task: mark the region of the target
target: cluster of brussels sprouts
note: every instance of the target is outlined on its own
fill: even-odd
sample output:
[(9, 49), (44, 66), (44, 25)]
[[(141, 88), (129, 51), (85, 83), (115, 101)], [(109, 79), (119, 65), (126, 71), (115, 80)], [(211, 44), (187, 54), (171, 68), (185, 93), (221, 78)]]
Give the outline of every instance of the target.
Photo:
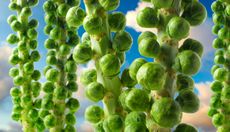
[[(192, 126), (185, 124), (178, 125), (181, 122), (182, 113), (195, 113), (199, 108), (199, 100), (197, 96), (194, 92), (194, 82), (191, 76), (196, 74), (199, 70), (201, 65), (201, 59), (203, 51), (203, 47), (200, 42), (191, 38), (186, 38), (189, 36), (190, 26), (196, 26), (203, 23), (207, 15), (206, 9), (199, 1), (195, 0), (143, 0), (150, 3), (154, 6), (142, 9), (138, 14), (136, 19), (139, 26), (146, 28), (157, 28), (158, 34), (156, 35), (149, 31), (141, 33), (138, 39), (138, 47), (141, 55), (148, 58), (154, 58), (154, 62), (147, 62), (145, 59), (139, 58), (133, 61), (129, 68), (129, 71), (126, 75), (130, 82), (136, 82), (143, 88), (139, 89), (134, 88), (125, 90), (120, 99), (125, 109), (129, 113), (127, 117), (134, 112), (143, 112), (147, 114), (146, 122), (138, 120), (144, 115), (146, 114), (137, 114), (140, 116), (132, 116), (133, 119), (131, 124), (125, 126), (127, 131), (136, 131), (146, 129), (146, 128), (151, 131), (157, 130), (158, 131), (170, 131), (170, 129), (177, 125), (175, 131), (187, 131), (196, 132), (197, 130)], [(180, 47), (179, 43), (182, 39), (186, 39)], [(134, 125), (138, 121), (142, 122), (138, 125)]]
[(229, 27), (230, 19), (230, 1), (226, 0), (218, 0), (213, 3), (211, 7), (214, 13), (213, 16), (213, 21), (215, 25), (213, 27), (213, 34), (214, 34), (218, 36), (213, 42), (213, 48), (217, 50), (216, 51), (214, 61), (215, 65), (212, 67), (211, 72), (213, 76), (214, 80), (211, 85), (211, 89), (213, 92), (213, 94), (210, 101), (210, 108), (208, 114), (212, 119), (214, 126), (218, 128), (217, 131), (220, 132), (226, 132), (230, 131), (230, 77), (230, 51), (229, 47), (230, 31)]
[(11, 28), (18, 34), (10, 34), (7, 38), (7, 42), (10, 44), (15, 44), (17, 45), (13, 51), (12, 55), (10, 56), (9, 61), (14, 67), (9, 70), (9, 74), (12, 78), (15, 86), (11, 89), (10, 93), (12, 97), (13, 104), (14, 104), (12, 112), (12, 119), (22, 123), (24, 132), (33, 132), (43, 127), (40, 123), (42, 121), (38, 114), (38, 110), (40, 107), (41, 101), (38, 97), (40, 94), (41, 89), (41, 85), (38, 81), (41, 75), (39, 71), (34, 68), (34, 63), (40, 60), (40, 53), (36, 50), (38, 45), (37, 38), (38, 34), (36, 30), (38, 26), (38, 21), (35, 19), (29, 19), (32, 15), (32, 8), (38, 4), (38, 0), (26, 1), (28, 0), (11, 0), (9, 7), (10, 10), (17, 12), (17, 15), (13, 15), (9, 16), (7, 21)]

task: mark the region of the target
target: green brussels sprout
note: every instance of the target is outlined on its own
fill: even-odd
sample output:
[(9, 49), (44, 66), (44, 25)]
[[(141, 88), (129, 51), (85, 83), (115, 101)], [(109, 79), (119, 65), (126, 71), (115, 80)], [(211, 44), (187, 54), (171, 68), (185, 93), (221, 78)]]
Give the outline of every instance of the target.
[(48, 39), (44, 42), (45, 48), (50, 49), (55, 49), (57, 45), (55, 41), (56, 40), (50, 39)]
[(92, 50), (90, 46), (86, 44), (78, 44), (74, 49), (73, 53), (73, 57), (74, 61), (81, 64), (84, 63), (88, 62), (92, 57), (93, 55)]
[(219, 68), (221, 67), (218, 65), (214, 65), (211, 69), (211, 74), (213, 75), (215, 71)]
[(157, 100), (153, 103), (151, 111), (151, 115), (156, 123), (162, 127), (171, 128), (180, 123), (182, 116), (181, 108), (180, 105), (171, 98), (164, 97), (162, 98)]
[(217, 109), (213, 108), (209, 108), (208, 112), (208, 116), (211, 117), (212, 117), (217, 113), (218, 113)]
[(139, 26), (146, 28), (150, 28), (155, 27), (158, 25), (159, 21), (159, 19), (157, 15), (157, 10), (154, 9), (149, 7), (147, 7), (145, 8), (138, 13), (137, 16), (136, 20)]
[(222, 39), (218, 38), (214, 39), (212, 46), (212, 47), (216, 49), (223, 48), (224, 46), (224, 41)]
[(70, 46), (66, 44), (62, 44), (59, 48), (59, 54), (63, 56), (65, 56), (69, 55), (71, 51), (71, 47)]
[(65, 119), (66, 123), (66, 124), (73, 125), (76, 123), (76, 118), (74, 114), (70, 113), (68, 113), (65, 117), (66, 121)]
[(13, 87), (12, 89), (11, 87), (10, 94), (12, 97), (20, 97), (21, 93), (20, 89), (16, 87)]
[(83, 25), (84, 29), (89, 33), (87, 34), (93, 35), (100, 34), (103, 30), (103, 22), (102, 18), (101, 18), (97, 16), (87, 16), (84, 18)]
[(120, 70), (120, 64), (119, 60), (115, 55), (111, 54), (107, 54), (103, 56), (99, 61), (99, 65), (102, 72), (105, 77), (112, 77), (118, 74), (119, 74)]
[(196, 1), (194, 1), (187, 5), (186, 6), (182, 15), (182, 17), (186, 19), (190, 24), (191, 26), (195, 26), (199, 25), (204, 22), (204, 21), (207, 16), (207, 12), (205, 8), (200, 2)]
[(218, 55), (222, 55), (223, 57), (224, 53), (224, 50), (220, 49), (219, 49), (217, 50), (216, 51), (215, 56)]
[(61, 100), (66, 98), (68, 90), (67, 92), (67, 89), (64, 87), (58, 86), (58, 87), (54, 89), (54, 95), (57, 99)]
[(123, 125), (123, 120), (121, 116), (117, 115), (110, 115), (106, 118), (105, 119), (103, 123), (103, 127), (106, 132), (113, 131), (119, 132), (122, 131)]
[(227, 76), (227, 72), (228, 73), (226, 69), (224, 68), (220, 68), (216, 69), (213, 75), (214, 79), (219, 81), (223, 81), (226, 80)]
[(162, 89), (165, 82), (166, 75), (165, 72), (165, 68), (161, 65), (158, 63), (154, 62), (154, 63), (149, 62), (144, 64), (139, 68), (139, 69), (136, 76), (138, 83), (144, 87), (145, 88), (149, 90), (160, 90)]
[(203, 51), (203, 47), (201, 43), (199, 41), (189, 38), (190, 39), (186, 39), (183, 44), (179, 49), (179, 53), (180, 52), (187, 50), (191, 50), (195, 52), (201, 57), (202, 57)]
[(39, 117), (38, 110), (34, 109), (32, 109), (28, 112), (28, 116), (32, 121), (36, 121), (38, 118)]
[(52, 1), (48, 0), (50, 1), (46, 1), (43, 5), (43, 9), (47, 14), (51, 14), (51, 13), (56, 11), (56, 4)]
[(70, 8), (67, 13), (66, 16), (66, 21), (69, 27), (78, 27), (82, 24), (84, 19), (86, 15), (86, 12), (85, 14), (84, 10), (77, 6)]
[(41, 74), (39, 70), (34, 70), (33, 74), (32, 72), (31, 78), (36, 81), (37, 81), (41, 78)]
[(20, 13), (20, 17), (23, 18), (27, 18), (31, 16), (32, 15), (32, 11), (31, 8), (27, 7), (23, 7)]
[(86, 91), (86, 96), (91, 100), (95, 102), (97, 102), (103, 99), (105, 94), (105, 89), (103, 85), (97, 82), (93, 82), (89, 84), (88, 85)]
[(29, 43), (29, 48), (35, 50), (38, 46), (38, 42), (35, 40), (31, 40)]
[[(225, 100), (228, 99), (226, 100), (230, 99), (230, 87), (228, 86), (224, 86), (222, 90), (221, 95), (222, 100)], [(221, 86), (221, 88), (222, 88), (222, 87)]]
[(212, 11), (217, 13), (220, 12), (224, 11), (224, 7), (225, 9), (224, 4), (220, 1), (214, 1), (211, 6)]
[(126, 56), (125, 52), (120, 52), (116, 53), (121, 65), (121, 66), (125, 63), (126, 57)]
[(83, 71), (83, 72), (80, 78), (81, 83), (84, 83), (82, 84), (87, 85), (91, 83), (96, 81), (97, 79), (97, 71), (94, 69), (91, 69), (87, 70)]
[(183, 18), (179, 17), (173, 17), (169, 22), (167, 26), (167, 31), (168, 35), (174, 39), (180, 40), (187, 37), (189, 34), (190, 26), (188, 22), (188, 21)]
[(226, 20), (226, 16), (225, 18), (224, 14), (213, 14), (213, 20), (214, 24), (220, 24), (221, 25), (225, 24)]
[(111, 31), (116, 32), (120, 31), (125, 29), (126, 21), (125, 15), (121, 12), (115, 12), (111, 14), (109, 14), (108, 19), (109, 24), (110, 28)]
[(42, 87), (43, 91), (47, 93), (52, 93), (54, 91), (55, 87), (54, 83), (49, 81), (48, 81), (44, 83)]
[(198, 130), (194, 127), (190, 125), (183, 123), (181, 124), (179, 124), (176, 128), (174, 132), (198, 132)]
[(214, 125), (214, 126), (218, 127), (222, 125), (224, 122), (224, 115), (223, 115), (219, 113), (215, 114), (212, 118), (212, 122)]
[(211, 90), (214, 92), (219, 93), (222, 91), (223, 87), (223, 85), (221, 81), (217, 81), (217, 80), (213, 82), (212, 81), (210, 88), (211, 86)]
[(36, 19), (31, 19), (28, 24), (29, 28), (37, 28), (39, 23), (38, 22)]
[(15, 77), (19, 75), (19, 69), (15, 67), (14, 67), (9, 70), (9, 74), (11, 77)]
[(230, 38), (230, 30), (226, 27), (224, 27), (218, 31), (218, 35), (220, 39), (226, 39)]
[(12, 95), (12, 103), (15, 105), (20, 105), (21, 101), (21, 98), (19, 97), (13, 97)]
[(36, 39), (38, 36), (38, 34), (36, 30), (34, 29), (29, 29), (27, 32), (28, 37), (31, 39)]
[(122, 91), (119, 97), (119, 102), (124, 109), (128, 111), (130, 110), (127, 105), (126, 102), (126, 97), (127, 97), (129, 92), (130, 92), (131, 89), (127, 89), (123, 91)]
[(29, 62), (28, 62), (24, 64), (23, 67), (24, 72), (28, 74), (32, 74), (34, 71), (34, 67), (33, 63)]
[(70, 60), (68, 61), (67, 61), (64, 67), (65, 67), (65, 71), (69, 73), (73, 73), (76, 72), (77, 68), (77, 66), (74, 61)]
[(178, 91), (187, 90), (193, 90), (194, 88), (194, 82), (192, 78), (186, 75), (182, 74), (178, 74), (177, 76), (176, 83), (176, 87)]
[(144, 31), (146, 32), (142, 32), (139, 36), (138, 39), (138, 43), (139, 45), (141, 41), (148, 38), (153, 38), (151, 39), (157, 40), (157, 36), (153, 33), (149, 31)]
[(66, 125), (64, 129), (64, 132), (75, 132), (76, 130), (74, 126), (70, 125)]
[(25, 80), (25, 78), (19, 75), (19, 76), (14, 77), (13, 80), (13, 81), (16, 86), (20, 86), (20, 85), (24, 84)]
[(114, 10), (119, 6), (120, 2), (120, 0), (98, 0), (100, 4), (105, 10), (109, 11)]
[(132, 87), (136, 85), (137, 84), (136, 80), (134, 80), (130, 77), (129, 70), (130, 69), (125, 69), (122, 73), (121, 78), (121, 82), (123, 85), (123, 86), (131, 88)]
[(27, 106), (32, 104), (32, 97), (29, 95), (22, 95), (21, 100), (21, 105), (23, 106)]
[(39, 117), (35, 124), (36, 129), (39, 131), (44, 131), (45, 130), (45, 126), (44, 121), (40, 118)]
[(150, 99), (147, 92), (146, 91), (142, 89), (137, 89), (135, 88), (133, 89), (128, 93), (126, 98), (125, 103), (128, 107), (130, 109), (133, 111), (143, 111), (147, 109), (150, 103)]
[(13, 65), (17, 65), (21, 60), (18, 55), (19, 54), (14, 54), (10, 56), (9, 59), (9, 63)]
[(76, 92), (78, 90), (78, 86), (76, 82), (77, 81), (69, 81), (67, 84), (67, 89), (72, 92)]
[(42, 100), (43, 99), (36, 99), (33, 104), (35, 108), (41, 109), (39, 108), (41, 108)]
[(126, 51), (130, 49), (133, 41), (131, 36), (128, 32), (124, 31), (119, 31), (121, 32), (117, 32), (114, 36), (113, 41), (113, 49), (114, 49), (118, 52), (122, 52)]
[(66, 16), (67, 13), (70, 8), (70, 6), (68, 4), (64, 3), (62, 4), (60, 4), (57, 9), (58, 15), (62, 16), (62, 17)]
[(10, 15), (7, 20), (7, 22), (10, 26), (12, 22), (16, 20), (17, 20), (17, 16), (13, 15)]
[(147, 125), (145, 125), (141, 123), (131, 123), (126, 126), (125, 127), (124, 132), (148, 132), (148, 130), (146, 126)]
[(138, 45), (138, 48), (141, 55), (147, 57), (153, 58), (158, 56), (160, 52), (160, 46), (158, 42), (153, 38), (145, 38), (147, 39), (143, 39)]
[(216, 64), (224, 64), (225, 62), (226, 61), (224, 56), (222, 55), (216, 55), (214, 58), (215, 65)]
[(18, 21), (17, 20), (13, 21), (10, 25), (11, 27), (15, 32), (20, 31), (21, 31), (23, 27), (21, 23)]
[(17, 10), (21, 7), (15, 2), (11, 2), (8, 7), (10, 10)]
[(21, 117), (21, 114), (17, 113), (12, 112), (14, 113), (11, 114), (11, 118), (15, 121), (19, 121)]
[(131, 112), (126, 116), (125, 121), (125, 126), (128, 126), (129, 124), (136, 123), (146, 124), (146, 116), (144, 112), (134, 111), (132, 112)]
[(18, 105), (14, 105), (13, 108), (13, 112), (16, 113), (21, 113), (23, 109), (23, 107), (21, 105), (17, 104)]
[(54, 115), (50, 115), (52, 114), (48, 115), (44, 118), (44, 123), (47, 128), (51, 128), (55, 126), (57, 121), (57, 120)]
[(230, 131), (230, 127), (225, 125), (226, 126), (220, 126), (217, 128), (217, 132), (229, 132)]
[(187, 75), (192, 75), (196, 74), (199, 70), (201, 66), (201, 60), (197, 53), (194, 52), (190, 50), (186, 50), (188, 51), (184, 51), (178, 54), (175, 61), (175, 65), (174, 66), (176, 70)]
[(15, 44), (19, 42), (19, 37), (18, 39), (17, 35), (13, 34), (10, 34), (9, 36), (8, 34), (7, 41), (9, 44)]
[(45, 31), (43, 32), (47, 35), (49, 35), (51, 31), (53, 28), (54, 27), (50, 24), (49, 24), (45, 26), (43, 31)]
[(181, 108), (182, 111), (188, 113), (193, 113), (197, 112), (200, 106), (200, 104), (199, 99), (195, 93), (192, 92), (194, 91), (188, 90), (182, 90), (181, 92), (180, 90), (178, 97), (177, 95), (176, 101), (180, 104)]
[(42, 107), (41, 105), (42, 109), (49, 110), (53, 108), (54, 106), (53, 102), (54, 104), (53, 99), (53, 95), (49, 94), (45, 95), (42, 101)]
[(91, 40), (90, 35), (86, 32), (84, 32), (81, 38), (82, 42), (85, 43), (83, 42), (87, 42), (92, 43), (90, 42)]
[(103, 121), (101, 121), (95, 125), (94, 130), (96, 132), (105, 132), (104, 128), (103, 127)]
[(72, 6), (79, 6), (80, 2), (80, 0), (67, 0), (66, 3)]
[(86, 120), (87, 120), (92, 123), (98, 123), (101, 119), (102, 121), (102, 119), (104, 116), (104, 112), (102, 108), (98, 106), (93, 105), (88, 107), (87, 107), (85, 111), (85, 116)]
[(212, 95), (212, 96), (210, 100), (210, 105), (212, 108), (216, 108), (217, 109), (221, 107), (221, 95), (219, 94), (216, 94)]
[(69, 110), (75, 112), (79, 109), (80, 105), (79, 101), (77, 99), (71, 98), (67, 101), (66, 105), (68, 109), (69, 107)]
[(218, 25), (214, 25), (212, 28), (212, 33), (216, 35), (218, 34), (218, 32), (222, 27), (223, 26), (216, 24)]
[(47, 80), (52, 82), (56, 82), (59, 78), (59, 71), (56, 69), (49, 69), (46, 73), (45, 75)]
[(154, 7), (159, 8), (168, 8), (172, 6), (173, 2), (173, 0), (162, 0), (164, 1), (160, 0), (151, 0), (151, 1), (154, 6)]

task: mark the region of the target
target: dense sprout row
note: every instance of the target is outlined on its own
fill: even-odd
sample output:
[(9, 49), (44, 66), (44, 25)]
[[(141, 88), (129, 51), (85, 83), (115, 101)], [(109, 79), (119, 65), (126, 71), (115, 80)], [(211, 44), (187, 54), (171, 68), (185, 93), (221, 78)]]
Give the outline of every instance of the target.
[(214, 80), (211, 85), (211, 89), (213, 92), (213, 94), (210, 101), (210, 108), (208, 114), (212, 119), (214, 126), (218, 128), (217, 131), (220, 132), (226, 132), (230, 131), (230, 95), (229, 97), (230, 91), (230, 71), (229, 73), (230, 67), (230, 58), (229, 47), (230, 31), (229, 27), (230, 19), (230, 1), (228, 0), (217, 0), (211, 6), (214, 13), (213, 16), (213, 21), (215, 25), (213, 27), (213, 34), (217, 35), (218, 36), (213, 42), (213, 48), (217, 50), (216, 51), (214, 61), (215, 65), (212, 67), (211, 72), (213, 76)]

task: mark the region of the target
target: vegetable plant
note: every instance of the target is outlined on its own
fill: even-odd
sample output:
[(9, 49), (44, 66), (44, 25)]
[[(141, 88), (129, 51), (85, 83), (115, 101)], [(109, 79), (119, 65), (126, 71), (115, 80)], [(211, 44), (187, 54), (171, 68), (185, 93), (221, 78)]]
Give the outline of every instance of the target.
[(230, 131), (230, 109), (229, 105), (230, 99), (229, 93), (230, 93), (229, 85), (230, 87), (229, 78), (229, 69), (230, 64), (229, 61), (229, 44), (230, 32), (229, 27), (230, 5), (230, 1), (224, 0), (220, 0), (213, 2), (213, 3), (211, 7), (213, 12), (214, 12), (213, 17), (213, 21), (215, 25), (213, 27), (213, 32), (217, 37), (213, 42), (213, 48), (216, 49), (214, 61), (215, 65), (212, 67), (211, 72), (213, 76), (214, 80), (211, 84), (211, 89), (213, 92), (213, 94), (210, 100), (210, 108), (208, 112), (208, 114), (212, 119), (213, 124), (217, 129), (218, 132), (225, 132)]

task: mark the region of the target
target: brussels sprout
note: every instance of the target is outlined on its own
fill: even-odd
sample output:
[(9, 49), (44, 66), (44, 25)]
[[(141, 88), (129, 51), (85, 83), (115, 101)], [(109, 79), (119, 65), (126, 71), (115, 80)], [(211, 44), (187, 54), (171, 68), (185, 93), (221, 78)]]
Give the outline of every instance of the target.
[(125, 121), (125, 126), (128, 126), (129, 124), (136, 123), (144, 124), (145, 126), (146, 122), (146, 117), (145, 113), (136, 111), (132, 111), (134, 112), (131, 112), (126, 116)]
[(114, 10), (119, 6), (120, 2), (120, 0), (98, 0), (101, 5), (104, 9), (108, 11), (113, 10)]
[(208, 116), (211, 117), (212, 117), (217, 113), (218, 113), (217, 109), (213, 108), (209, 108), (208, 112)]
[(58, 80), (59, 78), (59, 71), (55, 69), (49, 69), (46, 73), (45, 75), (47, 80), (54, 82)]
[(87, 120), (92, 123), (97, 123), (104, 117), (104, 113), (103, 109), (98, 106), (93, 105), (88, 107), (87, 107), (85, 112), (85, 116), (86, 120)]
[(181, 124), (179, 124), (176, 128), (174, 132), (198, 132), (198, 130), (194, 127), (190, 125), (183, 123)]
[(191, 26), (195, 26), (199, 25), (204, 22), (204, 21), (207, 16), (207, 12), (205, 8), (200, 2), (196, 1), (194, 1), (187, 5), (186, 6), (182, 15), (182, 17), (186, 19), (190, 24)]
[(14, 67), (9, 70), (9, 74), (11, 77), (15, 77), (19, 75), (19, 69), (15, 67)]
[(112, 77), (118, 74), (119, 74), (120, 70), (120, 63), (118, 59), (115, 55), (111, 54), (107, 54), (105, 55), (100, 59), (99, 64), (100, 68), (102, 72), (105, 77)]
[(52, 93), (54, 91), (55, 87), (54, 83), (49, 81), (47, 82), (45, 82), (42, 87), (43, 91), (47, 93)]
[(217, 69), (216, 69), (213, 75), (213, 76), (215, 80), (224, 81), (227, 77), (227, 73), (228, 73), (226, 69), (224, 68), (219, 68)]
[(51, 115), (47, 115), (44, 119), (44, 123), (47, 128), (51, 128), (55, 126), (57, 121), (55, 117), (54, 116), (50, 114)]
[(117, 56), (120, 62), (121, 66), (125, 63), (126, 57), (126, 56), (125, 52), (119, 52), (118, 51)]
[(121, 117), (118, 115), (110, 115), (104, 120), (103, 125), (103, 127), (106, 132), (109, 131), (107, 132), (112, 131), (120, 132), (122, 130), (123, 126), (123, 121), (122, 117)]
[(224, 115), (223, 115), (219, 113), (215, 114), (212, 118), (212, 122), (216, 127), (221, 126), (224, 122)]
[(178, 74), (177, 77), (176, 83), (176, 87), (178, 91), (187, 90), (193, 90), (194, 88), (194, 82), (192, 78), (186, 75), (182, 74)]
[(103, 22), (102, 18), (101, 18), (97, 16), (87, 16), (84, 18), (83, 25), (84, 29), (91, 35), (100, 34), (103, 30)]
[(10, 26), (12, 22), (16, 20), (17, 20), (17, 16), (13, 15), (10, 15), (7, 20), (7, 22)]
[(128, 92), (129, 93), (131, 89), (129, 89), (122, 91), (122, 92), (119, 97), (119, 102), (124, 109), (128, 111), (129, 110), (130, 110), (127, 105), (126, 102), (126, 97), (128, 96)]
[(152, 104), (151, 114), (155, 122), (159, 125), (163, 127), (170, 128), (180, 123), (182, 116), (181, 108), (179, 104), (173, 100), (174, 99), (164, 97), (164, 98), (159, 99), (155, 101), (153, 105)]
[(74, 114), (69, 113), (65, 116), (66, 122), (66, 124), (73, 125), (76, 123), (76, 116), (75, 118)]
[(125, 69), (122, 73), (121, 78), (121, 82), (123, 85), (123, 86), (131, 88), (132, 87), (136, 85), (137, 84), (136, 80), (134, 80), (130, 77), (129, 70), (130, 69)]
[(66, 62), (65, 67), (65, 71), (69, 73), (73, 73), (76, 72), (77, 68), (77, 66), (74, 61), (71, 60), (70, 62), (70, 60)]
[(224, 64), (225, 62), (226, 61), (224, 56), (222, 55), (216, 55), (214, 58), (215, 65), (216, 64)]
[(45, 46), (45, 48), (50, 49), (55, 49), (57, 45), (56, 44), (55, 40), (51, 39), (47, 39), (44, 44)]
[(95, 82), (91, 82), (93, 83), (88, 84), (86, 91), (86, 96), (91, 100), (95, 102), (97, 102), (103, 99), (105, 94), (105, 89), (103, 85), (99, 83)]
[(161, 65), (157, 63), (153, 62), (155, 63), (148, 62), (148, 63), (143, 64), (139, 69), (136, 76), (137, 76), (137, 80), (139, 84), (143, 86), (145, 88), (149, 90), (160, 90), (162, 89), (165, 82), (166, 75), (165, 72), (165, 68)]
[(10, 94), (12, 97), (20, 97), (21, 93), (20, 89), (16, 87), (13, 87), (12, 89), (11, 87)]
[(75, 132), (76, 130), (74, 126), (70, 125), (66, 125), (64, 129), (64, 132)]
[(38, 111), (35, 109), (31, 109), (28, 114), (28, 116), (31, 120), (36, 121), (38, 118)]
[(216, 108), (217, 109), (221, 107), (221, 97), (220, 99), (221, 95), (219, 94), (216, 94), (212, 95), (212, 96), (210, 100), (210, 105), (212, 108)]
[(125, 129), (124, 132), (148, 132), (148, 130), (146, 126), (147, 125), (145, 125), (141, 123), (132, 123), (128, 124), (126, 127), (125, 125)]
[(81, 64), (84, 63), (88, 62), (92, 57), (93, 53), (92, 54), (92, 50), (90, 46), (85, 44), (78, 44), (74, 49), (73, 53), (73, 57), (74, 61)]
[(212, 91), (215, 92), (220, 93), (222, 90), (223, 86), (222, 82), (219, 81), (215, 81), (211, 83), (211, 87), (210, 85)]
[(103, 127), (103, 121), (101, 121), (95, 125), (94, 130), (96, 132), (105, 132), (104, 128)]
[(191, 50), (195, 52), (201, 57), (202, 57), (203, 51), (203, 47), (201, 43), (199, 41), (192, 39), (188, 38), (190, 39), (186, 39), (181, 47), (179, 48), (179, 52), (181, 52), (187, 50)]
[(65, 56), (69, 55), (71, 51), (71, 47), (70, 46), (66, 44), (62, 44), (59, 48), (59, 54), (63, 56)]
[(83, 71), (83, 72), (80, 78), (81, 83), (84, 83), (82, 84), (87, 85), (91, 83), (96, 81), (97, 79), (97, 71), (94, 69), (91, 69), (87, 70)]
[[(223, 88), (221, 94), (221, 96), (222, 100), (226, 100), (230, 99), (230, 87), (228, 86), (225, 86), (220, 88)], [(221, 86), (222, 86), (222, 85), (221, 84)], [(216, 87), (217, 87), (217, 86), (216, 85)]]
[(219, 68), (221, 67), (218, 65), (214, 65), (211, 69), (211, 74), (213, 75), (215, 71)]
[(19, 75), (19, 76), (14, 77), (13, 80), (13, 81), (16, 86), (20, 86), (20, 85), (24, 84), (25, 80), (25, 78)]
[(11, 114), (11, 118), (15, 121), (19, 121), (21, 117), (21, 114), (17, 113), (12, 112), (14, 113)]
[(224, 27), (218, 31), (218, 35), (220, 39), (226, 39), (230, 38), (230, 30), (226, 27)]
[(164, 1), (160, 0), (151, 0), (151, 1), (154, 6), (154, 7), (159, 8), (168, 8), (172, 6), (173, 2), (173, 0), (162, 0)]
[(19, 42), (19, 37), (18, 39), (17, 35), (13, 34), (9, 34), (11, 35), (8, 35), (7, 40), (7, 42), (11, 44), (15, 44)]
[(146, 32), (142, 32), (139, 36), (138, 39), (138, 43), (139, 45), (141, 41), (148, 38), (153, 38), (151, 39), (157, 40), (157, 36), (153, 33), (149, 31), (144, 31)]
[(138, 48), (141, 55), (146, 57), (150, 57), (153, 58), (158, 56), (160, 52), (160, 46), (158, 42), (153, 38), (145, 38), (147, 39), (143, 39), (138, 45)]
[(77, 81), (70, 81), (66, 84), (68, 85), (66, 86), (68, 90), (72, 92), (76, 92), (78, 90), (78, 86), (76, 82)]
[(196, 74), (199, 70), (201, 66), (201, 61), (199, 55), (194, 52), (190, 50), (186, 50), (188, 51), (184, 51), (178, 54), (176, 58), (174, 67), (180, 72), (185, 74), (188, 75), (192, 75)]
[(139, 59), (135, 59), (132, 63), (129, 68), (129, 72), (130, 76), (133, 80), (136, 80), (136, 75), (138, 71), (143, 64), (147, 63), (147, 61), (141, 58), (137, 58)]
[(76, 6), (71, 8), (70, 8), (67, 13), (66, 16), (66, 21), (68, 25), (68, 26), (73, 27), (78, 27), (82, 24), (84, 19), (86, 15), (86, 14), (80, 7)]
[(173, 17), (169, 22), (167, 26), (167, 31), (168, 35), (174, 39), (180, 40), (187, 37), (189, 34), (190, 26), (188, 22), (188, 21), (183, 18), (179, 17)]
[(218, 34), (218, 31), (223, 27), (220, 25), (214, 25), (212, 29), (212, 33), (216, 35)]
[(67, 96), (67, 92), (68, 92), (66, 88), (61, 86), (57, 86), (59, 87), (55, 88), (53, 94), (54, 92), (54, 97), (60, 100), (65, 99)]
[(197, 111), (198, 111), (198, 110), (200, 106), (199, 99), (193, 91), (189, 90), (182, 90), (181, 92), (180, 90), (178, 97), (177, 96), (176, 101), (180, 104), (181, 108), (182, 111), (188, 113), (193, 113)]
[(136, 18), (138, 25), (145, 28), (149, 28), (156, 27), (158, 24), (159, 20), (157, 14), (157, 10), (154, 9), (149, 7), (146, 7), (137, 14), (137, 18)]
[(121, 32), (117, 32), (114, 36), (113, 41), (113, 49), (114, 49), (118, 52), (123, 52), (129, 50), (131, 48), (132, 42), (133, 41), (132, 38), (129, 33), (124, 31), (119, 31)]
[(224, 8), (224, 4), (220, 1), (214, 1), (211, 6), (212, 11), (217, 12), (215, 13), (222, 12), (223, 11), (225, 7)]
[(115, 12), (111, 14), (109, 14), (108, 19), (109, 24), (111, 31), (116, 32), (120, 31), (125, 29), (126, 21), (125, 15), (121, 12)]
[(80, 104), (78, 100), (73, 98), (71, 98), (67, 101), (66, 105), (68, 109), (69, 107), (69, 110), (74, 112), (78, 110), (80, 106)]
[(228, 126), (219, 126), (217, 130), (217, 132), (226, 132), (230, 131), (230, 127)]

